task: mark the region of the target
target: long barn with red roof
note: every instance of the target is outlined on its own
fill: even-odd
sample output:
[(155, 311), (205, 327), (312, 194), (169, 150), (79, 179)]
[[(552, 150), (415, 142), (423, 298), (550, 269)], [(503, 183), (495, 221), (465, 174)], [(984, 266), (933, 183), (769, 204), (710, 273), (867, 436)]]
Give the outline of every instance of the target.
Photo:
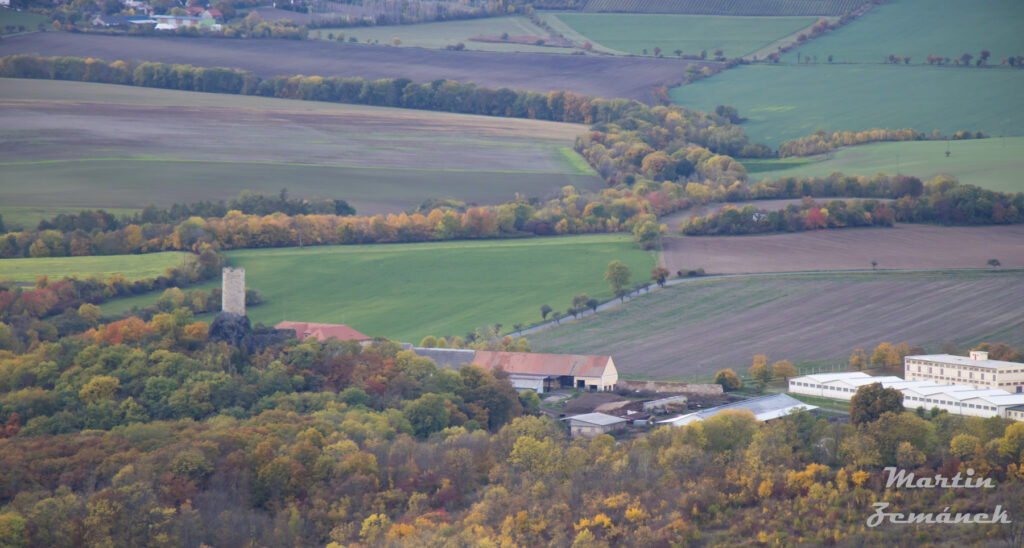
[(501, 370), (507, 373), (513, 386), (518, 389), (530, 389), (539, 393), (558, 388), (575, 388), (594, 391), (614, 391), (618, 381), (618, 373), (611, 356), (535, 353), (521, 352), (480, 351), (430, 348), (414, 348), (418, 355), (433, 358), (440, 367), (455, 368), (463, 364), (473, 364), (492, 370)]

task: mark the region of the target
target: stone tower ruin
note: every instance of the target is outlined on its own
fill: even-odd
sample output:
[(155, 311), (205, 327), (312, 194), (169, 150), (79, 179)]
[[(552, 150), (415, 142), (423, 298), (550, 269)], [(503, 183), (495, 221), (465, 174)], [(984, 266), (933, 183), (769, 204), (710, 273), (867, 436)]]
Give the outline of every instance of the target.
[(227, 267), (222, 269), (222, 311), (226, 312), (239, 316), (246, 316), (245, 295), (245, 272), (244, 268), (237, 268)]

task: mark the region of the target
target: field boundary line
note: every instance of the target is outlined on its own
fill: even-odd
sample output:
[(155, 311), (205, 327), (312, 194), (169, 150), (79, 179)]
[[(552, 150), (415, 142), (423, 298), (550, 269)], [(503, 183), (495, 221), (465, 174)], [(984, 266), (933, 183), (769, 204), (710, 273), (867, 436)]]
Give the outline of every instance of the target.
[[(340, 164), (328, 164), (293, 162), (277, 162), (261, 160), (247, 161), (144, 157), (97, 157), (95, 158), (81, 158), (0, 162), (0, 167), (12, 166), (52, 165), (79, 162), (126, 162), (157, 163), (161, 162), (174, 163), (204, 163), (230, 165), (255, 165), (301, 167), (376, 170), (385, 170), (423, 172), (456, 173), (483, 173), (555, 175), (597, 176), (596, 172), (589, 174), (581, 173), (573, 168), (571, 172), (545, 171), (506, 170), (487, 170), (448, 168), (429, 168), (374, 166), (364, 166)], [(565, 159), (560, 152), (559, 156)]]

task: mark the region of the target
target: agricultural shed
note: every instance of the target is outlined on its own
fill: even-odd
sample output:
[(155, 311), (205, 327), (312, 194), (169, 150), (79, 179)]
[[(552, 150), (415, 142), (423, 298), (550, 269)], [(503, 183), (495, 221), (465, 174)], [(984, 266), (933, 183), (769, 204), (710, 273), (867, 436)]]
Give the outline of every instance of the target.
[(570, 425), (570, 432), (573, 437), (577, 437), (592, 438), (596, 436), (625, 426), (628, 421), (626, 419), (597, 412), (577, 415), (568, 418)]
[(817, 407), (799, 401), (786, 394), (780, 393), (727, 404), (660, 421), (659, 424), (666, 424), (674, 426), (681, 426), (712, 417), (723, 411), (730, 410), (743, 410), (750, 411), (758, 421), (765, 421), (779, 418), (798, 410), (807, 410), (816, 409)]
[(592, 391), (609, 392), (615, 389), (618, 381), (618, 374), (612, 356), (596, 356), (565, 354), (552, 354), (520, 352), (476, 351), (470, 350), (427, 348), (417, 347), (413, 350), (419, 355), (433, 359), (440, 367), (456, 369), (462, 365), (470, 363), (492, 370), (500, 369), (508, 374), (511, 384), (518, 390), (533, 390), (539, 394), (558, 388), (575, 388)]
[(518, 352), (477, 351), (472, 363), (492, 369), (501, 369), (513, 377), (544, 379), (544, 387), (564, 387), (606, 392), (614, 390), (618, 380), (618, 374), (612, 356), (604, 356)]

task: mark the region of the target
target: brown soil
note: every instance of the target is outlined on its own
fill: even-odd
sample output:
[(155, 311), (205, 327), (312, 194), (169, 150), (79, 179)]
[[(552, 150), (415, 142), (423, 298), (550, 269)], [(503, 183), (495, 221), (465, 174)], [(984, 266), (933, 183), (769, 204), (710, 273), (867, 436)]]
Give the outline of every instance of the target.
[(945, 227), (928, 225), (897, 224), (895, 228), (836, 229), (794, 233), (744, 236), (665, 237), (664, 242), (664, 258), (666, 266), (673, 273), (681, 269), (703, 268), (708, 273), (739, 273), (871, 269), (873, 260), (879, 269), (964, 268), (985, 268), (990, 259), (998, 259), (1004, 268), (1024, 268), (1024, 226)]
[(594, 393), (592, 394), (583, 394), (577, 398), (568, 401), (564, 408), (564, 412), (568, 414), (588, 413), (592, 412), (599, 406), (612, 402), (625, 401), (625, 399), (617, 395), (605, 393)]
[(1003, 342), (1016, 346), (1024, 342), (1024, 278), (1020, 274), (979, 272), (973, 273), (877, 273), (699, 280), (657, 291), (621, 307), (530, 336), (533, 351), (613, 355), (620, 374), (646, 374), (661, 378), (704, 379), (727, 366), (744, 375), (754, 355), (765, 353), (771, 361), (786, 359), (793, 362), (832, 360), (843, 364), (855, 348), (871, 349), (884, 341), (926, 346), (926, 350), (935, 352), (944, 341), (954, 341), (965, 349), (982, 341)]

